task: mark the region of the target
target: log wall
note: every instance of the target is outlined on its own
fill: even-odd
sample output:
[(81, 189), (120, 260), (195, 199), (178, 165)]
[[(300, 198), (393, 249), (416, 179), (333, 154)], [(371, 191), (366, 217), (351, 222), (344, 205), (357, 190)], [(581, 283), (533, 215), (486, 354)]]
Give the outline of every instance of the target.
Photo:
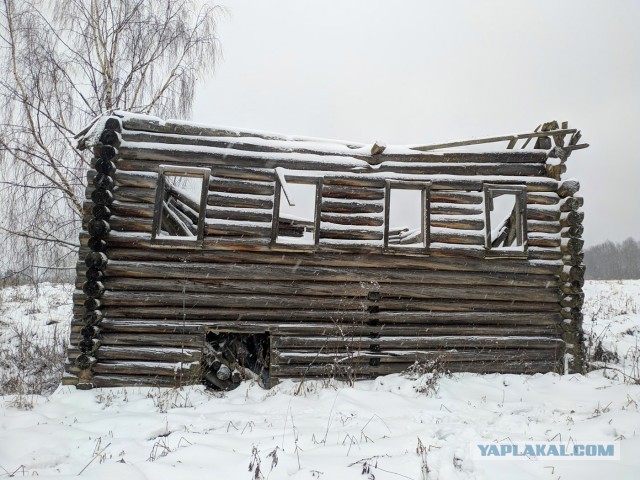
[[(127, 385), (171, 385), (199, 382), (206, 332), (270, 333), (272, 382), (284, 377), (310, 377), (341, 373), (362, 377), (401, 371), (415, 362), (439, 358), (453, 371), (532, 373), (581, 369), (582, 240), (582, 199), (575, 196), (579, 185), (547, 177), (547, 151), (523, 150), (485, 154), (394, 151), (372, 155), (361, 146), (328, 144), (201, 127), (182, 123), (161, 123), (135, 116), (111, 117), (104, 123), (98, 140), (91, 144), (95, 155), (89, 172), (73, 322), (66, 381), (81, 388)], [(151, 238), (160, 165), (210, 168), (203, 240)], [(428, 250), (388, 250), (384, 244), (386, 180), (429, 183)], [(526, 185), (526, 251), (486, 251), (483, 184)], [(302, 181), (320, 181), (317, 199), (317, 241), (309, 246), (273, 242), (281, 179), (275, 168)], [(179, 196), (171, 203), (175, 215), (183, 222), (197, 221), (199, 205)]]

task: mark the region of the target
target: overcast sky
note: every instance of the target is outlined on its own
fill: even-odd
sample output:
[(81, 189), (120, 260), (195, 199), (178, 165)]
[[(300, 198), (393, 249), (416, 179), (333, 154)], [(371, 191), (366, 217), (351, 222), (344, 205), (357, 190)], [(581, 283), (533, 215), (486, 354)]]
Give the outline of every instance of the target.
[(640, 138), (640, 1), (634, 1), (433, 1), (379, 1), (375, 0), (323, 1), (276, 0), (252, 2), (222, 0), (227, 12), (219, 20), (219, 34), (223, 55), (214, 76), (199, 86), (193, 117), (195, 121), (297, 134), (370, 142), (377, 140), (389, 143), (431, 143), (490, 135), (531, 131), (541, 122), (557, 119), (580, 129), (591, 148), (575, 152), (569, 160), (567, 177), (579, 178), (585, 200), (585, 238), (587, 247), (608, 239), (619, 242), (630, 236), (640, 239)]

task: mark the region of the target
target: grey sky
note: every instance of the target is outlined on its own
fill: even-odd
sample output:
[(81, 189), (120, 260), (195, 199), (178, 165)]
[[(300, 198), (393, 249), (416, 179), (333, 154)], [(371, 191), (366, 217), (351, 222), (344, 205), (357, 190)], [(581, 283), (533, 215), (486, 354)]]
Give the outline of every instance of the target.
[(583, 139), (592, 147), (575, 153), (568, 161), (568, 177), (579, 178), (585, 200), (585, 239), (588, 246), (610, 239), (640, 238), (640, 193), (640, 160), (636, 138), (640, 122), (640, 1), (450, 1), (446, 2), (354, 0), (346, 1), (225, 1), (227, 12), (220, 20), (220, 38), (224, 56), (214, 77), (201, 86), (196, 99), (193, 120), (296, 134), (371, 142), (378, 140), (388, 143), (431, 143), (497, 134), (529, 131), (545, 120), (566, 120), (583, 131)]

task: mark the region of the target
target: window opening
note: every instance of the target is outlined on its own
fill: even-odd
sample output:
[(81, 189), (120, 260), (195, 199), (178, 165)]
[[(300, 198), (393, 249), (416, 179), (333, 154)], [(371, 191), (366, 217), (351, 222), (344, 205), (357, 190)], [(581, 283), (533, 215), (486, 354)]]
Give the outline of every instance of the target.
[(429, 184), (412, 182), (388, 182), (387, 186), (385, 206), (385, 248), (426, 248), (428, 244), (428, 206)]
[(526, 247), (526, 214), (525, 210), (526, 204), (525, 196), (527, 191), (524, 187), (485, 186), (486, 230), (486, 248), (493, 250), (503, 250), (524, 251)]
[(160, 167), (156, 198), (156, 204), (152, 238), (166, 240), (176, 239), (185, 240), (202, 240), (204, 236), (204, 223), (210, 173), (208, 169), (189, 167)]
[(278, 243), (308, 245), (316, 245), (318, 238), (319, 217), (317, 213), (318, 197), (320, 190), (319, 182), (308, 183), (291, 177), (282, 177), (278, 183), (277, 199), (275, 205), (278, 209), (274, 227), (275, 231), (274, 240)]

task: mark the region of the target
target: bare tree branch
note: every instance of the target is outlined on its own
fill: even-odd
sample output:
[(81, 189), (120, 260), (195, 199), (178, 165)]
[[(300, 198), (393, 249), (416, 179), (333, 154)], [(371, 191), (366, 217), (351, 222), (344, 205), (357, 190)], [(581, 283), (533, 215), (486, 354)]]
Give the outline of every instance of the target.
[[(219, 9), (208, 5), (197, 12), (194, 0), (31, 0), (0, 0), (0, 63), (5, 73), (0, 80), (0, 202), (3, 207), (0, 217), (0, 241), (13, 253), (0, 261), (0, 271), (5, 262), (16, 271), (30, 265), (48, 265), (63, 269), (75, 262), (69, 249), (77, 250), (77, 238), (82, 219), (86, 185), (86, 172), (91, 162), (86, 153), (74, 149), (73, 134), (102, 112), (118, 109), (152, 113), (161, 116), (189, 116), (197, 79), (213, 71), (217, 53), (215, 22)], [(35, 277), (40, 273), (30, 270)]]

